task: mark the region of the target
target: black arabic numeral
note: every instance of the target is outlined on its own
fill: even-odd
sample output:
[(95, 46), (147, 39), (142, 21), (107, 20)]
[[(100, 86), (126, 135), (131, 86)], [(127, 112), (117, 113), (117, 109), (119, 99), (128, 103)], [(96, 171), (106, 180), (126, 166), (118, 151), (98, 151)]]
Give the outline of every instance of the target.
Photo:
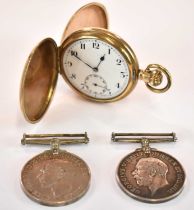
[(128, 76), (125, 72), (121, 72), (122, 79), (123, 78), (124, 78)]
[(66, 64), (70, 67), (72, 66), (72, 62), (70, 61), (69, 60)]
[(98, 49), (99, 49), (99, 43), (95, 42), (93, 44), (93, 48)]
[(72, 79), (76, 79), (76, 74), (72, 74), (70, 78)]
[(117, 65), (121, 65), (121, 61), (122, 63), (121, 59), (117, 59), (116, 61)]
[(85, 43), (81, 43), (81, 49), (85, 49)]
[(73, 51), (72, 49), (71, 54), (71, 56), (77, 56), (78, 55), (77, 51)]

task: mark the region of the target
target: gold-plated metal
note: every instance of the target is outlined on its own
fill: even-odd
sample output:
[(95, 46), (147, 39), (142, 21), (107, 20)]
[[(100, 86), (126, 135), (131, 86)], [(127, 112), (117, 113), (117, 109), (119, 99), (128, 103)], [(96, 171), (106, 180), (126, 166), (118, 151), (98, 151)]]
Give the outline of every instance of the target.
[(117, 168), (116, 176), (118, 184), (123, 191), (128, 195), (135, 199), (145, 202), (150, 203), (158, 203), (165, 202), (178, 196), (182, 191), (184, 185), (185, 179), (185, 173), (183, 168), (181, 164), (175, 158), (168, 154), (158, 150), (150, 147), (149, 143), (171, 142), (175, 142), (177, 138), (175, 133), (112, 133), (112, 141), (117, 142), (141, 143), (141, 148), (139, 148), (124, 157), (120, 162)]
[[(165, 92), (171, 87), (172, 81), (171, 77), (167, 69), (162, 66), (158, 64), (151, 64), (145, 69), (147, 70), (140, 70), (139, 74), (139, 78), (144, 81), (147, 87), (152, 91), (156, 93), (163, 93)], [(163, 79), (163, 74), (164, 74), (167, 80), (167, 81), (166, 85), (162, 88), (154, 88), (160, 85), (161, 85)]]
[(127, 86), (123, 92), (115, 97), (107, 99), (101, 99), (86, 95), (74, 86), (73, 86), (68, 78), (65, 73), (65, 71), (63, 65), (63, 61), (64, 60), (60, 59), (60, 68), (61, 72), (60, 72), (65, 80), (77, 93), (86, 98), (90, 100), (92, 100), (96, 102), (113, 102), (121, 99), (128, 95), (135, 87), (137, 83), (138, 79), (139, 67), (137, 59), (132, 49), (131, 48), (123, 39), (116, 35), (105, 29), (91, 27), (93, 28), (85, 28), (81, 30), (77, 31), (73, 33), (64, 41), (60, 47), (60, 56), (62, 59), (65, 52), (69, 45), (70, 45), (76, 41), (83, 39), (98, 39), (107, 43), (113, 46), (119, 51), (124, 58), (127, 64), (129, 71), (130, 78)]
[[(90, 100), (97, 102), (113, 102), (121, 99), (127, 96), (136, 86), (138, 79), (143, 80), (148, 88), (152, 91), (158, 93), (162, 93), (168, 90), (171, 85), (171, 77), (167, 69), (158, 64), (150, 64), (144, 71), (140, 69), (136, 56), (131, 48), (123, 39), (107, 30), (108, 26), (108, 19), (106, 10), (103, 5), (94, 2), (86, 5), (76, 12), (70, 20), (64, 32), (61, 46), (57, 47), (55, 41), (50, 38), (44, 39), (32, 52), (25, 66), (22, 78), (20, 92), (20, 102), (22, 111), (27, 121), (34, 123), (39, 121), (43, 116), (47, 110), (52, 99), (56, 85), (59, 72), (68, 84), (80, 95)], [(104, 98), (97, 98), (90, 96), (74, 86), (66, 75), (63, 62), (63, 56), (68, 47), (75, 42), (83, 39), (94, 39), (102, 41), (110, 45), (117, 50), (123, 57), (127, 65), (129, 73), (129, 79), (125, 89), (119, 94), (111, 98), (110, 97)], [(162, 84), (164, 75), (166, 76), (167, 83), (163, 88), (157, 87)], [(87, 14), (91, 14), (92, 18), (91, 23), (89, 20)], [(83, 21), (80, 26), (79, 21)], [(81, 29), (77, 31), (80, 27), (85, 27)], [(84, 19), (81, 19), (82, 15)], [(85, 26), (90, 26), (86, 28)], [(97, 26), (99, 27), (92, 27)]]
[(69, 21), (63, 33), (61, 40), (61, 45), (65, 39), (71, 34), (76, 31), (87, 27), (96, 27), (101, 28), (108, 29), (109, 23), (108, 18), (108, 14), (106, 8), (101, 4), (97, 2), (94, 2), (87, 4), (82, 7), (74, 13), (74, 14)]
[(39, 121), (43, 117), (49, 106), (54, 94), (57, 81), (58, 77), (58, 64), (57, 60), (58, 54), (58, 49), (56, 44), (54, 40), (50, 38), (46, 38), (39, 43), (33, 50), (30, 55), (25, 65), (21, 81), (20, 90), (20, 103), (22, 111), (24, 115), (25, 119), (31, 123), (35, 123)]
[(25, 145), (26, 144), (33, 144), (44, 145), (48, 145), (52, 143), (53, 141), (56, 142), (61, 145), (66, 144), (78, 144), (83, 143), (87, 144), (89, 141), (89, 139), (87, 133), (86, 132), (82, 134), (24, 134), (22, 140), (21, 139), (21, 144)]

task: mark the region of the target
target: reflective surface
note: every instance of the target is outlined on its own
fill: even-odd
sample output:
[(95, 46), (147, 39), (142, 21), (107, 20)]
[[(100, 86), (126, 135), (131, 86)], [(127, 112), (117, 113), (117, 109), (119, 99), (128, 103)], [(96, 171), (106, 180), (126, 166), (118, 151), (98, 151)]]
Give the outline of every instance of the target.
[(167, 201), (175, 197), (182, 191), (185, 179), (185, 174), (183, 169), (180, 163), (173, 157), (163, 152), (156, 150), (152, 149), (148, 155), (142, 150), (137, 150), (123, 158), (119, 164), (117, 172), (117, 180), (122, 190), (126, 193), (132, 197), (141, 201), (152, 203), (158, 203), (162, 202)]
[(21, 105), (25, 116), (27, 120), (31, 122), (35, 122), (39, 120), (44, 114), (49, 104), (53, 94), (55, 87), (57, 79), (57, 47), (55, 43), (52, 39), (45, 39), (39, 44), (31, 54), (28, 59), (25, 67), (22, 79), (20, 95), (21, 99)]
[(21, 178), (22, 186), (25, 193), (32, 199), (42, 204), (50, 206), (56, 206), (65, 205), (73, 202), (77, 200), (85, 194), (89, 186), (90, 180), (90, 172), (88, 167), (84, 161), (76, 155), (66, 152), (61, 151), (57, 154), (53, 154), (52, 151), (47, 151), (33, 158), (27, 162), (22, 171)]
[(103, 5), (99, 3), (94, 2), (92, 3), (87, 4), (79, 9), (71, 18), (69, 22), (66, 27), (62, 37), (61, 43), (64, 41), (67, 36), (76, 31), (82, 29), (86, 27), (96, 27), (108, 29), (108, 18), (106, 9)]

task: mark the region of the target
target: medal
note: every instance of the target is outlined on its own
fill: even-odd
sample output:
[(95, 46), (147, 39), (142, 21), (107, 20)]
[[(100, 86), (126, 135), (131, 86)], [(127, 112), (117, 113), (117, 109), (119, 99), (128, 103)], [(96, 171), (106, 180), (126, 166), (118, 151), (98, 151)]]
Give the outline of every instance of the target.
[(83, 196), (87, 191), (89, 187), (90, 179), (90, 171), (86, 163), (79, 157), (73, 154), (59, 149), (60, 144), (88, 143), (89, 140), (86, 133), (84, 134), (59, 134), (55, 135), (51, 134), (35, 135), (24, 135), (22, 140), (22, 144), (51, 144), (51, 149), (44, 152), (34, 157), (26, 163), (22, 170), (21, 175), (21, 180), (22, 188), (26, 195), (35, 201), (45, 205), (52, 206), (57, 206), (66, 205), (71, 203), (77, 200)]
[(149, 147), (149, 143), (168, 142), (174, 142), (176, 138), (174, 133), (169, 133), (165, 134), (159, 133), (112, 133), (112, 140), (115, 142), (120, 142), (141, 143), (143, 147), (138, 149), (124, 157), (120, 162), (117, 169), (117, 174), (116, 174), (118, 183), (122, 190), (130, 196), (138, 200), (145, 202), (154, 203), (158, 203), (162, 202), (167, 201), (177, 196), (182, 191), (185, 179), (185, 173), (180, 163), (173, 157), (165, 153)]

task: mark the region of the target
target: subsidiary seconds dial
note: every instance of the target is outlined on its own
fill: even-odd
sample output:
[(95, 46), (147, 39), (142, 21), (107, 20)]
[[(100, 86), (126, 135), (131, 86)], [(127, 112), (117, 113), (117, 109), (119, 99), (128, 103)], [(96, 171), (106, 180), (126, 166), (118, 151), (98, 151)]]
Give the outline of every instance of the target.
[(96, 39), (91, 39), (82, 39), (74, 42), (67, 47), (63, 56), (63, 62), (64, 72), (67, 80), (76, 90), (89, 97), (100, 99), (110, 99), (119, 96), (126, 89), (129, 82), (129, 70), (126, 62), (124, 58), (118, 50), (109, 44), (103, 41)]
[(111, 90), (107, 88), (107, 86), (106, 81), (100, 76), (95, 74), (91, 74), (87, 76), (83, 85), (83, 88), (86, 88), (90, 94), (92, 94), (96, 96), (98, 95), (99, 96), (105, 94), (106, 91), (110, 91)]

